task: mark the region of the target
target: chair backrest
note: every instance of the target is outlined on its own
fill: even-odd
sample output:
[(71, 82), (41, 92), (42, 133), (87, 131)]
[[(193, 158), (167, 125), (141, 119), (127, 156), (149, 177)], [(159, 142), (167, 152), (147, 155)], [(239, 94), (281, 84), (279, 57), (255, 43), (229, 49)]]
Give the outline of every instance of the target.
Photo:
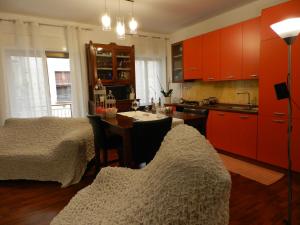
[(144, 162), (149, 163), (154, 157), (159, 148), (164, 137), (171, 128), (172, 122), (172, 117), (167, 117), (159, 120), (147, 121), (134, 121), (133, 124), (132, 135), (133, 157), (136, 165)]
[(199, 109), (189, 108), (185, 108), (184, 107), (183, 112), (197, 114), (201, 115), (205, 115), (206, 117), (206, 118), (201, 120), (197, 123), (194, 122), (196, 121), (187, 122), (188, 125), (192, 126), (198, 130), (202, 135), (206, 136), (206, 126), (208, 114), (209, 113), (208, 109)]
[(94, 134), (94, 144), (96, 149), (106, 149), (107, 139), (107, 135), (105, 129), (107, 125), (106, 124), (99, 115), (90, 115), (86, 116), (89, 118), (90, 123), (92, 126)]

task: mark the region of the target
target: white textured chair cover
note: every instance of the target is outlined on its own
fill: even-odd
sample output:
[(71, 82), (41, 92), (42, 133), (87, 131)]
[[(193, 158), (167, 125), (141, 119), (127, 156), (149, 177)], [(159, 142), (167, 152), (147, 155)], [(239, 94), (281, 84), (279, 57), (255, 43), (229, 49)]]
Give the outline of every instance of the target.
[(193, 225), (227, 225), (229, 218), (229, 201), (231, 185), (231, 179), (229, 174), (213, 148), (197, 130), (186, 125), (178, 125), (169, 132), (152, 162), (142, 169), (138, 170), (133, 170), (125, 168), (113, 168), (109, 167), (102, 169), (92, 184), (80, 191), (58, 215), (52, 220), (51, 225), (120, 225), (182, 225), (186, 224)]
[(23, 179), (46, 181), (57, 181), (61, 183), (62, 187), (79, 182), (86, 168), (87, 163), (94, 155), (93, 132), (87, 118), (70, 118), (40, 117), (42, 118), (22, 119), (7, 119), (3, 127), (0, 128), (0, 180)]

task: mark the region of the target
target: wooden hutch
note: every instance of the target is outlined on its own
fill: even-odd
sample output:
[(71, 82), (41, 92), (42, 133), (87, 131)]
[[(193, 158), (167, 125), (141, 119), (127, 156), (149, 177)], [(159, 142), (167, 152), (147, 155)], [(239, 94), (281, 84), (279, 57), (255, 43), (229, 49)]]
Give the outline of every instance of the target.
[(132, 100), (129, 99), (129, 94), (132, 87), (135, 91), (135, 65), (134, 46), (120, 46), (113, 43), (107, 44), (103, 44), (93, 43), (91, 40), (86, 46), (88, 73), (89, 104), (89, 112), (93, 114), (94, 104), (94, 95), (93, 91), (97, 82), (100, 78), (102, 83), (106, 87), (107, 93), (110, 89), (116, 99), (116, 104), (119, 111), (129, 111), (131, 107)]

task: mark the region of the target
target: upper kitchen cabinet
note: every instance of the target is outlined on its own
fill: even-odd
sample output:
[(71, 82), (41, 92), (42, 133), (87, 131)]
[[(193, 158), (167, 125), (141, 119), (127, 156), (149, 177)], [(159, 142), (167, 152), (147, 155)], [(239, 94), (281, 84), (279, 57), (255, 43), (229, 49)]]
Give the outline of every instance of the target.
[(242, 24), (240, 23), (221, 29), (221, 65), (221, 80), (237, 80), (242, 78), (242, 49), (243, 45)]
[(242, 23), (242, 34), (243, 40), (242, 71), (242, 78), (245, 79), (258, 79), (259, 73), (260, 50), (260, 39), (261, 41), (260, 32), (260, 17), (252, 19), (246, 21)]
[(184, 76), (184, 80), (191, 80), (202, 79), (202, 36), (197, 36), (183, 41), (183, 56)]
[(203, 67), (202, 72), (203, 76), (203, 80), (208, 81), (215, 81), (220, 79), (220, 30), (217, 30), (203, 35), (202, 42), (202, 63)]
[(298, 0), (292, 0), (287, 2), (262, 10), (261, 23), (261, 35), (262, 40), (264, 40), (274, 38), (278, 36), (274, 33), (274, 32), (270, 27), (271, 24), (281, 21), (281, 20), (293, 17), (299, 17), (300, 15), (300, 1)]
[(172, 82), (182, 82), (184, 81), (183, 72), (183, 49), (182, 42), (177, 42), (179, 43), (172, 44), (172, 49), (171, 47), (172, 55)]

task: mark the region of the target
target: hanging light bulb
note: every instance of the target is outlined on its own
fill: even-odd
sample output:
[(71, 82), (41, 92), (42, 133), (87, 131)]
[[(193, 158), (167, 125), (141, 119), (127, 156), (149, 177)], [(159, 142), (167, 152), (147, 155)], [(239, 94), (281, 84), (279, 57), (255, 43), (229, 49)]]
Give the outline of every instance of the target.
[(117, 20), (116, 27), (116, 31), (118, 39), (125, 39), (125, 26), (124, 22), (122, 18), (118, 17)]
[(136, 34), (137, 32), (138, 23), (137, 22), (133, 16), (129, 22), (130, 33), (132, 34)]
[(124, 20), (120, 15), (120, 0), (119, 1), (119, 7), (118, 14), (119, 16), (117, 18), (116, 28), (117, 38), (120, 39), (125, 39), (125, 27)]
[(137, 32), (138, 23), (137, 22), (134, 17), (133, 11), (133, 7), (134, 1), (132, 0), (131, 3), (132, 3), (131, 14), (131, 18), (128, 25), (129, 25), (130, 33), (132, 34), (136, 34)]
[(107, 11), (107, 9), (106, 0), (105, 1), (105, 13), (102, 15), (101, 20), (102, 26), (102, 30), (107, 31), (111, 30), (111, 19)]

